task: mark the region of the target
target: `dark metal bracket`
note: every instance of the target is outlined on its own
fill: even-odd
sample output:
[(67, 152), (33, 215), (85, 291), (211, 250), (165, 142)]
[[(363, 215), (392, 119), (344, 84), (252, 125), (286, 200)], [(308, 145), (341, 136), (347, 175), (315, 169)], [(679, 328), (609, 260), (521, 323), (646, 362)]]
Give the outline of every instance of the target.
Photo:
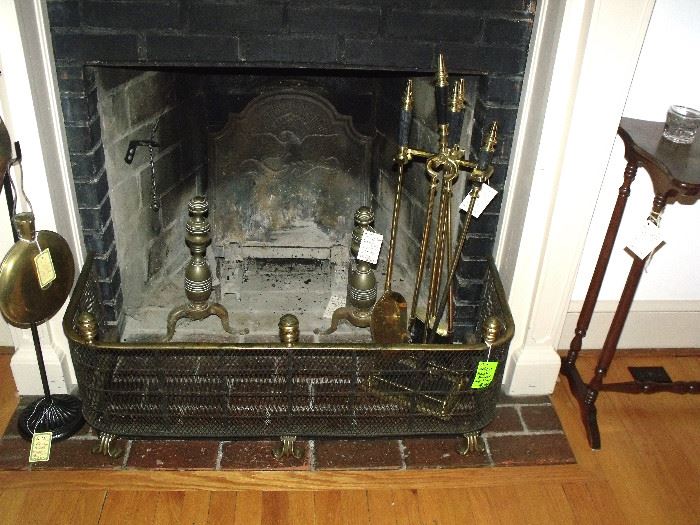
[(131, 164), (135, 156), (137, 148), (143, 146), (153, 148), (157, 148), (161, 146), (158, 143), (152, 140), (133, 140), (129, 142), (127, 152), (124, 159), (127, 164)]

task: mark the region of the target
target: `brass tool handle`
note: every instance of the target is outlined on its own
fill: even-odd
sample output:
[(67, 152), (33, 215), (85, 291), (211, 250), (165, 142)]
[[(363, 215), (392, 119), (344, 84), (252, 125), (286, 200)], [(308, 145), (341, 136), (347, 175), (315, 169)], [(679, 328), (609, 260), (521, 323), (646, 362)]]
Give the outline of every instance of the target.
[(434, 203), (437, 193), (439, 183), (437, 174), (431, 175), (431, 179), (426, 208), (426, 216), (423, 231), (420, 251), (418, 268), (415, 283), (409, 319), (409, 326), (411, 326), (416, 318), (416, 313), (420, 289), (422, 284), (428, 250), (429, 238), (431, 230)]
[[(437, 302), (442, 276), (442, 270), (445, 263), (445, 259), (444, 255), (446, 250), (445, 239), (445, 233), (447, 194), (447, 189), (450, 183), (446, 181), (447, 174), (443, 174), (442, 185), (438, 208), (438, 215), (436, 227), (436, 235), (432, 265), (432, 270), (429, 282), (428, 295), (426, 305), (426, 312), (425, 327), (429, 326), (430, 320), (436, 311)], [(424, 336), (424, 342), (427, 335), (427, 332)]]
[(450, 103), (449, 142), (447, 143), (451, 146), (458, 145), (459, 143), (465, 115), (466, 104), (465, 99), (465, 84), (464, 79), (459, 79), (454, 85), (453, 92)]
[(438, 58), (438, 69), (436, 73), (435, 85), (436, 103), (437, 122), (438, 126), (449, 125), (448, 114), (448, 92), (449, 84), (447, 71), (445, 65), (444, 55), (440, 54)]
[(404, 167), (403, 163), (398, 163), (398, 176), (397, 187), (391, 225), (389, 249), (384, 290), (387, 291), (391, 289), (391, 281), (396, 242), (396, 237), (401, 201), (401, 194), (404, 172)]
[(498, 124), (494, 121), (491, 126), (489, 133), (480, 151), (476, 169), (482, 172), (486, 171), (493, 158), (497, 141)]

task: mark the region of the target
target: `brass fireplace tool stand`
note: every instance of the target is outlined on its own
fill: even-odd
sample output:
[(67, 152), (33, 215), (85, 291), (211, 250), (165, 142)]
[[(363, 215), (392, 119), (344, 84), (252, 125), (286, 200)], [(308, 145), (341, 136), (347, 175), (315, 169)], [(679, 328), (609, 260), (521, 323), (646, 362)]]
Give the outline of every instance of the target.
[[(453, 283), (460, 257), (469, 228), (473, 209), (482, 184), (488, 180), (494, 171), (491, 162), (497, 141), (497, 122), (491, 125), (476, 162), (468, 160), (465, 150), (460, 147), (459, 142), (466, 104), (464, 83), (462, 79), (454, 84), (451, 101), (448, 105), (448, 76), (443, 55), (439, 54), (435, 85), (439, 146), (437, 153), (408, 147), (408, 130), (411, 105), (403, 103), (399, 136), (399, 150), (395, 159), (401, 176), (406, 166), (414, 159), (424, 159), (429, 183), (425, 220), (408, 327), (413, 342), (433, 343), (435, 339), (443, 316), (447, 307), (446, 335), (451, 339), (453, 330)], [(452, 254), (450, 250), (452, 243), (452, 189), (461, 171), (465, 171), (472, 186), (465, 219), (459, 239)], [(431, 271), (427, 286), (428, 294), (425, 307), (425, 318), (423, 322), (418, 319), (417, 308), (431, 242), (433, 237)], [(437, 205), (437, 219), (433, 225), (433, 215), (439, 187), (440, 193)], [(391, 238), (396, 236), (396, 220), (392, 225)], [(446, 268), (448, 277), (443, 277)]]
[(212, 280), (211, 271), (206, 258), (206, 249), (211, 242), (210, 229), (210, 224), (207, 218), (209, 208), (207, 199), (203, 196), (195, 196), (188, 203), (189, 220), (187, 221), (185, 241), (191, 253), (191, 258), (185, 270), (185, 280), (184, 285), (188, 303), (174, 308), (168, 315), (167, 324), (167, 333), (164, 341), (170, 341), (174, 335), (176, 324), (180, 319), (187, 318), (195, 321), (204, 319), (212, 315), (216, 315), (220, 318), (223, 329), (230, 334), (237, 335), (247, 333), (247, 329), (237, 333), (233, 331), (229, 324), (229, 315), (227, 309), (219, 303), (209, 301), (212, 293)]
[[(376, 280), (369, 264), (359, 260), (350, 268), (348, 287), (348, 306), (339, 308), (334, 312), (330, 329), (316, 333), (329, 334), (335, 331), (340, 320), (345, 319), (355, 326), (370, 327), (373, 341), (382, 344), (408, 342), (433, 343), (441, 327), (441, 320), (448, 309), (446, 325), (442, 332), (448, 342), (452, 341), (454, 313), (454, 279), (471, 221), (472, 213), (482, 185), (493, 173), (492, 159), (497, 141), (497, 123), (493, 121), (476, 162), (468, 160), (466, 152), (459, 144), (466, 106), (464, 79), (454, 83), (451, 99), (448, 103), (449, 82), (444, 57), (440, 53), (435, 85), (439, 146), (437, 153), (409, 147), (409, 134), (412, 121), (413, 101), (412, 80), (408, 81), (402, 100), (398, 138), (399, 150), (394, 160), (398, 170), (398, 181), (392, 217), (384, 292), (376, 301)], [(401, 202), (402, 184), (406, 166), (414, 159), (424, 159), (429, 183), (424, 224), (410, 314), (406, 314), (407, 302), (402, 295), (391, 290), (391, 280)], [(463, 227), (453, 252), (450, 251), (453, 241), (452, 226), (452, 208), (453, 186), (462, 171), (468, 172), (468, 179), (472, 184)], [(420, 291), (423, 286), (428, 256), (431, 251), (432, 257), (424, 319), (420, 320), (417, 314)], [(356, 214), (356, 227), (353, 233), (353, 246), (360, 245), (355, 233), (363, 234), (365, 227), (359, 225)], [(433, 220), (437, 200), (437, 219)]]

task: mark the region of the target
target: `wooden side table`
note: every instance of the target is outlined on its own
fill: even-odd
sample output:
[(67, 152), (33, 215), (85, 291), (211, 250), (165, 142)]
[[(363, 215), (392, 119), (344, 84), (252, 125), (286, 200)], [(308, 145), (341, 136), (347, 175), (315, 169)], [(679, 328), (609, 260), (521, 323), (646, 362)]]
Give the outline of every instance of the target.
[(617, 132), (624, 142), (626, 165), (624, 177), (588, 290), (583, 305), (567, 356), (562, 359), (561, 373), (567, 377), (571, 391), (578, 401), (590, 445), (594, 450), (601, 447), (595, 404), (599, 391), (610, 391), (630, 393), (650, 393), (664, 391), (679, 393), (700, 393), (700, 381), (684, 382), (661, 382), (642, 379), (628, 382), (603, 384), (603, 380), (614, 358), (621, 333), (647, 259), (642, 259), (634, 255), (630, 271), (595, 369), (595, 375), (588, 384), (584, 383), (576, 367), (576, 362), (596, 304), (624, 212), (631, 186), (639, 167), (644, 167), (650, 175), (655, 193), (649, 219), (657, 223), (666, 204), (679, 201), (690, 205), (700, 200), (700, 139), (691, 145), (677, 145), (662, 138), (663, 123), (623, 118)]

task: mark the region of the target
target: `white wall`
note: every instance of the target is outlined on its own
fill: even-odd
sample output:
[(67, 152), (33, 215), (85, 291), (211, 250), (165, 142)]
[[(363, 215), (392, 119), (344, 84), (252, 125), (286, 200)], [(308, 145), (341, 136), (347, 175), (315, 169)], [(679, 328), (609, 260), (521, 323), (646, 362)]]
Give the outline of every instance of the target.
[[(10, 220), (7, 208), (5, 204), (5, 196), (1, 194), (0, 199), (0, 258), (4, 257), (7, 250), (14, 244), (10, 224)], [(6, 127), (11, 128), (9, 121), (9, 116), (7, 108), (9, 104), (3, 75), (0, 75), (0, 117), (2, 117)], [(0, 315), (0, 346), (12, 346), (14, 345), (9, 327), (5, 320)], [(2, 64), (0, 61), (0, 68)]]
[[(23, 158), (21, 172), (24, 177), (24, 188), (33, 206), (37, 230), (55, 230), (66, 239), (76, 259), (81, 262), (83, 254), (73, 188), (69, 173), (70, 168), (61, 113), (47, 21), (45, 0), (0, 0), (0, 66), (2, 73), (2, 104), (11, 138), (21, 142)], [(56, 394), (70, 392), (75, 385), (75, 376), (70, 359), (68, 344), (62, 329), (63, 309), (51, 319), (37, 327), (51, 392)], [(16, 386), (21, 395), (40, 395), (43, 390), (38, 371), (34, 344), (29, 330), (10, 327), (15, 350), (11, 364)], [(12, 241), (0, 236), (0, 252), (4, 253), (11, 247)], [(17, 183), (18, 170), (13, 171)]]
[[(700, 332), (696, 328), (700, 320), (700, 276), (697, 271), (700, 252), (700, 204), (693, 206), (674, 205), (667, 206), (661, 225), (666, 244), (656, 253), (641, 280), (627, 325), (619, 344), (620, 348), (645, 347), (677, 347), (700, 346)], [(624, 111), (626, 117), (663, 122), (668, 105), (677, 104), (700, 108), (700, 69), (691, 57), (700, 49), (700, 3), (696, 0), (656, 0), (655, 6)], [(606, 334), (609, 321), (625, 281), (632, 259), (623, 249), (627, 241), (647, 217), (654, 196), (648, 174), (640, 168), (636, 178), (599, 299), (599, 305), (583, 346), (587, 348), (599, 348)], [(625, 163), (622, 142), (618, 137), (611, 156), (588, 236), (559, 347), (568, 347), (581, 305), (585, 296), (622, 178)]]

